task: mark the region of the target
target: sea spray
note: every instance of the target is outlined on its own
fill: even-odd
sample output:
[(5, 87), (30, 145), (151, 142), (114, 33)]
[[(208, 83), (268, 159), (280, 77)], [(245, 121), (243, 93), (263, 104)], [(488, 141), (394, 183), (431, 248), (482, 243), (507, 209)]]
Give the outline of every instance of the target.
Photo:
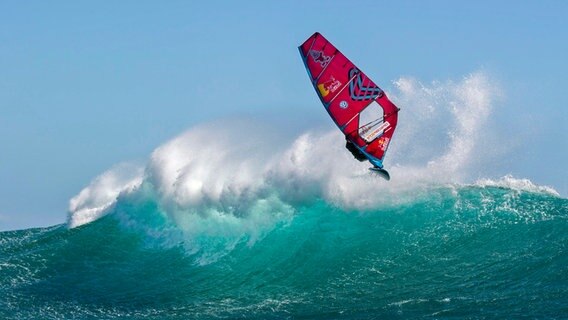
[[(491, 110), (495, 89), (483, 73), (475, 73), (458, 82), (436, 83), (426, 86), (410, 78), (399, 78), (394, 97), (408, 115), (408, 121), (401, 121), (400, 132), (392, 146), (391, 171), (396, 178), (388, 183), (368, 170), (369, 163), (355, 162), (343, 148), (343, 138), (339, 130), (307, 131), (288, 143), (278, 144), (274, 142), (286, 140), (268, 125), (241, 119), (217, 121), (196, 126), (154, 150), (144, 169), (136, 166), (119, 165), (104, 173), (71, 200), (68, 226), (72, 228), (92, 221), (112, 212), (129, 228), (140, 229), (152, 239), (158, 239), (167, 247), (182, 245), (188, 254), (199, 256), (200, 263), (211, 263), (229, 253), (241, 242), (253, 245), (279, 225), (285, 225), (298, 214), (298, 208), (312, 205), (321, 200), (345, 210), (372, 210), (387, 209), (429, 197), (430, 192), (442, 185), (454, 185), (462, 182), (468, 175), (479, 132), (486, 131), (485, 122)], [(157, 218), (135, 217), (132, 212), (146, 211), (137, 209), (140, 205), (152, 207), (164, 222), (155, 224)]]
[[(393, 96), (405, 113), (395, 140), (392, 144), (388, 162), (392, 167), (393, 181), (387, 183), (366, 170), (369, 164), (354, 162), (343, 148), (343, 139), (338, 131), (319, 132), (309, 131), (299, 136), (291, 144), (277, 145), (272, 138), (279, 135), (260, 125), (247, 121), (220, 121), (197, 126), (154, 150), (144, 172), (137, 170), (127, 179), (115, 178), (119, 173), (113, 169), (103, 174), (71, 201), (69, 225), (73, 227), (93, 220), (101, 216), (121, 192), (133, 192), (142, 181), (146, 181), (155, 188), (161, 205), (173, 220), (186, 220), (186, 214), (243, 216), (258, 199), (271, 199), (281, 207), (283, 202), (292, 205), (316, 198), (322, 198), (343, 208), (370, 208), (388, 200), (401, 191), (410, 192), (420, 186), (442, 183), (459, 183), (468, 177), (468, 168), (473, 167), (472, 160), (478, 137), (483, 136), (488, 129), (485, 125), (496, 90), (484, 74), (475, 73), (458, 82), (434, 83), (429, 87), (409, 78), (402, 78), (396, 82), (398, 90)], [(108, 180), (112, 180), (112, 187), (108, 187)], [(124, 185), (115, 185), (122, 180)], [(480, 155), (477, 147), (475, 154)]]

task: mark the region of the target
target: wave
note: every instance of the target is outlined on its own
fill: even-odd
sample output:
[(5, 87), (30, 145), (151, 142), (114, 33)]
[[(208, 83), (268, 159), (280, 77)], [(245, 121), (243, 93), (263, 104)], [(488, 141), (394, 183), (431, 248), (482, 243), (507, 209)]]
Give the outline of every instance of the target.
[(537, 185), (528, 179), (519, 179), (515, 178), (511, 175), (506, 175), (498, 180), (488, 179), (481, 179), (476, 181), (475, 185), (482, 187), (497, 187), (520, 191), (524, 191), (536, 193), (544, 193), (559, 197), (561, 196), (554, 188), (547, 186), (543, 186)]
[(282, 216), (275, 215), (274, 202), (265, 199), (267, 206), (248, 212), (216, 215), (182, 212), (191, 219), (183, 225), (173, 219), (171, 212), (164, 210), (158, 190), (145, 180), (136, 190), (123, 193), (104, 216), (88, 224), (70, 229), (63, 226), (0, 233), (0, 317), (15, 319), (105, 318), (162, 319), (276, 318), (355, 319), (398, 318), (453, 318), (467, 316), (512, 318), (533, 317), (558, 318), (563, 314), (566, 284), (568, 201), (547, 192), (536, 192), (484, 184), (429, 186), (424, 193), (408, 195), (413, 198), (400, 204), (382, 204), (364, 209), (347, 209), (320, 199), (289, 205)]
[(117, 198), (121, 193), (135, 190), (142, 183), (143, 177), (143, 169), (132, 164), (125, 163), (114, 166), (114, 167), (97, 177), (85, 188), (78, 194), (70, 200), (69, 209), (71, 215), (68, 220), (69, 227), (73, 228), (93, 221), (104, 215), (112, 206), (116, 202)]
[(101, 318), (163, 319), (276, 318), (350, 319), (495, 317), (500, 318), (563, 317), (566, 286), (568, 202), (551, 187), (537, 185), (530, 180), (507, 175), (488, 177), (484, 170), (488, 159), (496, 159), (503, 154), (485, 146), (494, 136), (491, 122), (494, 105), (500, 94), (497, 86), (482, 73), (472, 74), (457, 82), (423, 84), (412, 78), (399, 78), (390, 96), (401, 107), (400, 123), (385, 163), (393, 179), (388, 182), (368, 171), (368, 164), (355, 161), (343, 147), (343, 138), (338, 130), (310, 130), (292, 138), (266, 123), (249, 120), (227, 120), (201, 124), (156, 148), (144, 165), (120, 163), (99, 176), (70, 200), (68, 222), (63, 226), (0, 233), (0, 318), (22, 319)]
[[(277, 226), (288, 223), (302, 207), (309, 206), (320, 200), (346, 211), (364, 211), (385, 209), (416, 202), (440, 188), (454, 189), (470, 185), (482, 187), (497, 186), (532, 192), (544, 192), (559, 195), (552, 187), (537, 186), (526, 180), (506, 176), (500, 179), (480, 179), (472, 183), (472, 177), (478, 176), (486, 158), (491, 158), (492, 148), (481, 147), (492, 137), (489, 121), (494, 102), (500, 94), (498, 86), (480, 71), (457, 82), (423, 84), (413, 78), (402, 78), (394, 83), (396, 90), (389, 95), (401, 107), (400, 123), (385, 163), (393, 178), (389, 183), (368, 171), (368, 164), (354, 161), (344, 149), (342, 135), (338, 130), (309, 131), (290, 139), (266, 123), (244, 120), (226, 120), (198, 125), (154, 150), (145, 166), (121, 164), (102, 174), (70, 201), (68, 227), (74, 228), (96, 220), (110, 213), (114, 213), (128, 226), (137, 226), (153, 238), (164, 238), (169, 243), (183, 243), (190, 253), (201, 252), (202, 263), (208, 263), (229, 252), (244, 239), (251, 246)], [(150, 203), (163, 219), (154, 227), (156, 217), (135, 216), (129, 206)]]

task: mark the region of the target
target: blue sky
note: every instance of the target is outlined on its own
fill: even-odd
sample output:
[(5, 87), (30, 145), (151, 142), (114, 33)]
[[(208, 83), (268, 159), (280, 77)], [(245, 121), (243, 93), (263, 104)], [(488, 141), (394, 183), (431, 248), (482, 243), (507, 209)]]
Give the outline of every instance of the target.
[(512, 122), (532, 125), (526, 148), (516, 152), (506, 173), (529, 178), (536, 183), (554, 186), (564, 197), (568, 192), (568, 135), (565, 91), (568, 84), (568, 1), (282, 1), (167, 1), (92, 1), (14, 1), (0, 3), (0, 230), (51, 225), (64, 222), (69, 199), (96, 176), (115, 164), (125, 161), (144, 161), (157, 146), (194, 125), (219, 118), (236, 117), (260, 117), (276, 119), (296, 129), (312, 125), (329, 124), (324, 112), (315, 105), (317, 101), (295, 48), (315, 31), (320, 31), (387, 90), (391, 82), (402, 76), (410, 76), (424, 82), (458, 80), (470, 73), (483, 70), (499, 83), (505, 96), (496, 115), (506, 130)]

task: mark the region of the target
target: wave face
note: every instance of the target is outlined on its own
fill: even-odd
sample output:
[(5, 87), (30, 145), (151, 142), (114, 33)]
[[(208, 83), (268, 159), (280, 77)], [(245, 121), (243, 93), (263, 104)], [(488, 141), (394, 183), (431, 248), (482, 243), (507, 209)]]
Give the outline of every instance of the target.
[(553, 189), (507, 175), (500, 179), (480, 178), (486, 160), (496, 157), (489, 148), (479, 147), (491, 138), (491, 108), (498, 91), (483, 74), (472, 74), (461, 81), (425, 86), (412, 79), (400, 79), (392, 99), (410, 110), (401, 114), (401, 121), (386, 162), (393, 178), (389, 183), (367, 171), (368, 164), (355, 162), (343, 147), (339, 132), (308, 132), (289, 139), (264, 124), (247, 121), (221, 121), (200, 125), (157, 148), (144, 166), (120, 164), (99, 176), (70, 201), (68, 223), (57, 227), (0, 232), (0, 318), (18, 319), (109, 318), (155, 319), (278, 318), (362, 319), (369, 318), (560, 318), (566, 315), (568, 202)]
[[(568, 200), (543, 192), (531, 192), (498, 186), (473, 185), (458, 187), (435, 187), (424, 190), (411, 201), (396, 205), (383, 205), (367, 210), (344, 210), (321, 199), (294, 208), (294, 217), (283, 216), (276, 222), (267, 223), (258, 217), (237, 218), (217, 225), (219, 217), (199, 220), (200, 228), (207, 230), (187, 241), (178, 227), (165, 217), (159, 201), (152, 197), (122, 198), (106, 216), (82, 227), (70, 229), (65, 226), (0, 233), (0, 317), (8, 319), (117, 318), (198, 319), (219, 318), (319, 318), (323, 319), (404, 318), (560, 318), (566, 315), (568, 248)], [(268, 228), (263, 223), (270, 224), (270, 229), (237, 237), (229, 225), (239, 230)]]

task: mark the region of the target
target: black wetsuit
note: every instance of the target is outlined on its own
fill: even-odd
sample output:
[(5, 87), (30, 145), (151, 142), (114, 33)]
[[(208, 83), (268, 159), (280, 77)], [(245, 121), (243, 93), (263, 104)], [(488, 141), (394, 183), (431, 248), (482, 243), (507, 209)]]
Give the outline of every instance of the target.
[(368, 160), (366, 156), (350, 141), (348, 140), (346, 140), (346, 147), (358, 161), (364, 161)]

